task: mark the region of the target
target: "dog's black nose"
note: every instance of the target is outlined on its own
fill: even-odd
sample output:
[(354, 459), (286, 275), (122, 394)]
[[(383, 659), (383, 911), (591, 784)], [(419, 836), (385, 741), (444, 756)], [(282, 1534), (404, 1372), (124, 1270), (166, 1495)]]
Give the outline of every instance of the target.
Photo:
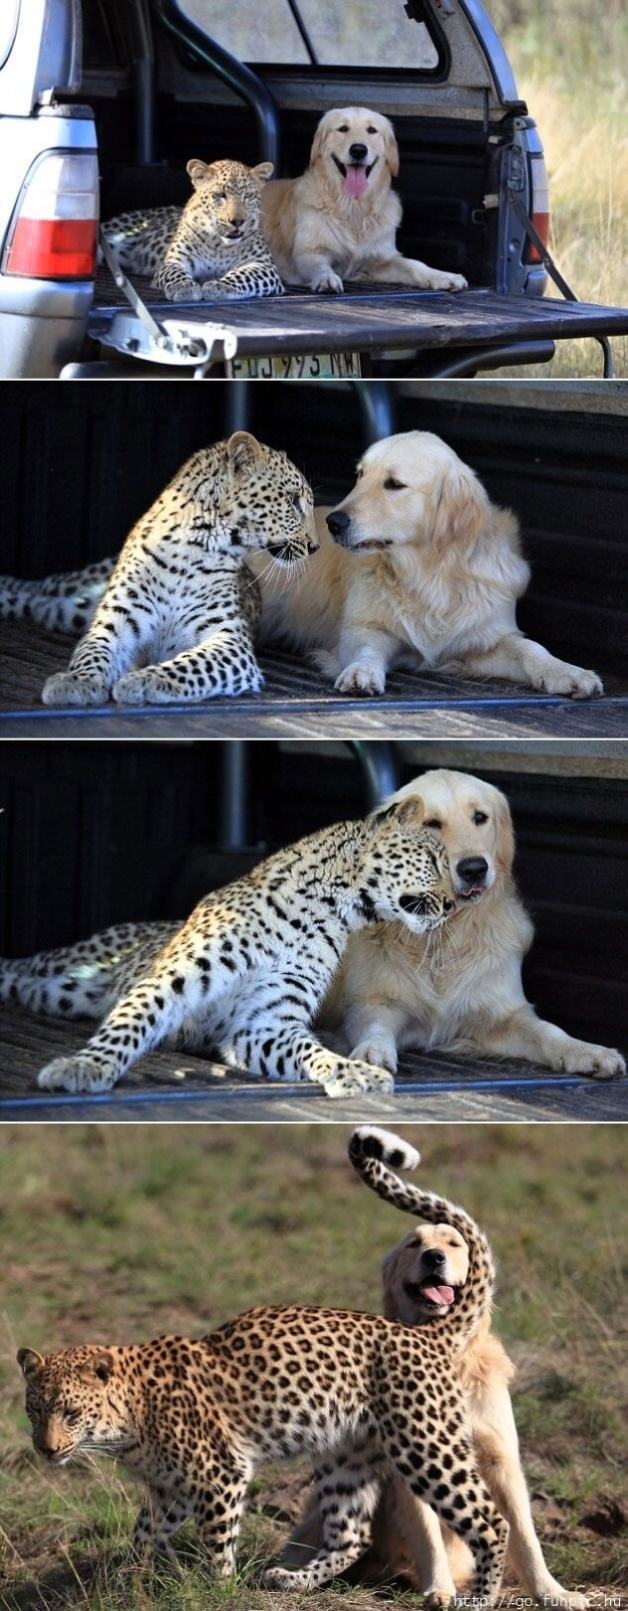
[(442, 1251), (435, 1249), (429, 1249), (424, 1251), (423, 1256), (423, 1262), (430, 1268), (435, 1270), (443, 1267), (446, 1261), (445, 1256)]
[(330, 531), (333, 536), (340, 536), (346, 533), (350, 523), (350, 517), (344, 510), (331, 511), (326, 517), (326, 523)]
[(368, 153), (368, 148), (365, 144), (359, 143), (353, 143), (349, 149), (349, 155), (352, 161), (358, 163), (364, 161)]
[(463, 882), (469, 885), (484, 882), (488, 870), (488, 863), (485, 857), (467, 857), (460, 860), (457, 864), (456, 871)]

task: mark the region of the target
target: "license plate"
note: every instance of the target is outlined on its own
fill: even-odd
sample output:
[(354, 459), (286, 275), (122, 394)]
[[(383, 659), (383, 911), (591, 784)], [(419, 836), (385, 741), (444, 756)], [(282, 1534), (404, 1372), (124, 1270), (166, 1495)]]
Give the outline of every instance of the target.
[(288, 380), (309, 379), (352, 379), (361, 377), (360, 353), (271, 355), (235, 357), (224, 364), (227, 378), (242, 379), (272, 379), (279, 378)]

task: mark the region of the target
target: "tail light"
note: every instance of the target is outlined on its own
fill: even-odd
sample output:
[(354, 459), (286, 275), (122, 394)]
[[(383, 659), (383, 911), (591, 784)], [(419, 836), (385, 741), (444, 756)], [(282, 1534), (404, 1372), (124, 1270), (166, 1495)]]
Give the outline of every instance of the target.
[(99, 189), (97, 157), (95, 153), (66, 154), (50, 152), (38, 160), (27, 176), (13, 221), (4, 266), (5, 273), (35, 278), (53, 279), (90, 278), (95, 272), (99, 211)]
[[(547, 170), (543, 156), (534, 154), (530, 160), (531, 196), (531, 207), (530, 214), (531, 220), (544, 246), (548, 246), (550, 231), (549, 189)], [(529, 241), (525, 254), (525, 261), (530, 264), (542, 262), (542, 258), (538, 248)]]

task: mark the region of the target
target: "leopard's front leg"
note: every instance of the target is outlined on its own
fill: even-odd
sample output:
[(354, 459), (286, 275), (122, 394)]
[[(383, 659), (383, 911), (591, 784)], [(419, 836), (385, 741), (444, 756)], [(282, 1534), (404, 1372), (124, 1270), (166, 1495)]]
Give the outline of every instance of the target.
[(137, 1565), (147, 1564), (158, 1554), (164, 1554), (178, 1575), (182, 1575), (182, 1569), (170, 1541), (171, 1536), (178, 1532), (191, 1512), (191, 1502), (166, 1493), (156, 1488), (151, 1488), (148, 1498), (141, 1508), (136, 1520), (133, 1537), (132, 1554)]
[(251, 633), (245, 623), (228, 623), (217, 629), (203, 642), (158, 665), (128, 672), (113, 688), (113, 698), (120, 704), (166, 703), (206, 699), (220, 695), (233, 696), (248, 692), (259, 692), (263, 684), (263, 676), (257, 661)]
[(42, 1088), (94, 1093), (109, 1091), (140, 1057), (172, 1037), (185, 1025), (207, 1018), (212, 1004), (232, 989), (237, 978), (247, 974), (260, 962), (260, 947), (269, 959), (263, 936), (258, 945), (250, 931), (249, 914), (239, 919), (231, 904), (222, 905), (218, 896), (206, 899), (154, 961), (152, 971), (131, 988), (118, 1001), (82, 1050), (72, 1055), (56, 1058), (39, 1073), (37, 1083)]
[(110, 587), (96, 612), (93, 622), (73, 653), (66, 672), (57, 673), (47, 679), (42, 694), (42, 701), (49, 706), (95, 706), (107, 701), (116, 682), (139, 657), (152, 638), (156, 620), (155, 611), (147, 600), (130, 604), (123, 581)]
[(273, 1079), (288, 1081), (308, 1081), (321, 1085), (328, 1096), (338, 1098), (373, 1091), (391, 1093), (395, 1087), (392, 1075), (386, 1070), (338, 1055), (325, 1049), (304, 1024), (298, 1022), (273, 1025), (271, 1017), (264, 1023), (258, 1023), (254, 1028), (244, 1027), (232, 1038), (229, 1061), (239, 1061), (253, 1073)]
[(226, 272), (223, 276), (202, 281), (200, 287), (203, 300), (225, 298), (236, 299), (256, 296), (260, 297), (284, 294), (284, 286), (272, 260), (262, 263), (254, 259), (249, 263), (243, 264)]

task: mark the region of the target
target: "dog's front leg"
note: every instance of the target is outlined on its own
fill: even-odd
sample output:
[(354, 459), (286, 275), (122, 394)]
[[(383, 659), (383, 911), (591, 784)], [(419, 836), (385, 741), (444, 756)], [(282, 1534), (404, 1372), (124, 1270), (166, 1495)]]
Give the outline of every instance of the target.
[(344, 693), (380, 694), (384, 691), (387, 671), (394, 659), (398, 648), (398, 640), (390, 633), (370, 627), (346, 626), (341, 629), (338, 654), (342, 669), (335, 683), (335, 688)]
[(370, 1002), (353, 1002), (347, 1008), (343, 1026), (343, 1034), (352, 1058), (396, 1072), (398, 1063), (398, 1048), (404, 1027), (408, 1020), (408, 1012), (399, 1005), (382, 1001)]
[(577, 698), (586, 698), (603, 693), (603, 685), (596, 673), (559, 660), (541, 646), (515, 631), (504, 636), (490, 649), (465, 655), (463, 669), (465, 675), (492, 676), (529, 685), (541, 692)]
[[(332, 245), (313, 247), (307, 240), (307, 229), (300, 234), (297, 230), (292, 256), (299, 282), (309, 286), (314, 292), (342, 294), (344, 287), (342, 279), (333, 266), (333, 258), (334, 254)], [(316, 233), (320, 234), (320, 215), (316, 214)]]
[(484, 1411), (487, 1419), (473, 1425), (473, 1435), (481, 1470), (494, 1503), (510, 1527), (508, 1554), (525, 1590), (540, 1604), (560, 1607), (567, 1611), (586, 1611), (587, 1601), (584, 1595), (566, 1590), (549, 1572), (535, 1528), (526, 1481), (521, 1464), (517, 1434), (510, 1395), (506, 1387), (487, 1389), (484, 1395)]
[(416, 289), (446, 290), (460, 292), (467, 288), (468, 283), (462, 275), (452, 272), (433, 269), (421, 261), (403, 257), (400, 253), (394, 252), (390, 256), (380, 259), (366, 260), (360, 277), (377, 282), (385, 282), (412, 286)]
[(573, 1038), (558, 1027), (537, 1017), (532, 1006), (527, 1003), (507, 1018), (488, 1026), (479, 1038), (478, 1050), (487, 1054), (523, 1058), (558, 1072), (579, 1073), (597, 1078), (617, 1078), (626, 1073), (625, 1062), (619, 1051)]

